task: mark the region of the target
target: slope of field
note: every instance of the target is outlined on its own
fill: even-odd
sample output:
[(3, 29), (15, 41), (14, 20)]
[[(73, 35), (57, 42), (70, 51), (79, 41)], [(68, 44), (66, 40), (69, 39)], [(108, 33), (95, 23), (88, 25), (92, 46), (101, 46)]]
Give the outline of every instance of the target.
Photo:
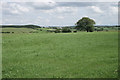
[(2, 32), (8, 32), (21, 33), (27, 33), (31, 31), (36, 31), (30, 28), (4, 28), (3, 27)]
[(7, 77), (14, 78), (59, 78), (57, 77), (64, 78), (113, 78), (117, 77), (118, 57), (118, 33), (116, 32), (94, 32), (90, 33), (84, 32), (80, 32), (76, 33), (54, 33), (46, 34), (48, 33), (39, 34), (41, 33), (21, 34), (3, 34), (2, 56), (3, 64), (3, 68), (2, 72), (3, 74), (3, 78), (9, 78)]
[[(8, 32), (13, 33), (11, 32), (16, 33), (46, 33), (48, 29), (44, 28), (38, 28), (34, 29), (30, 28), (14, 28), (10, 27), (12, 28), (2, 28), (2, 32), (1, 30), (0, 33), (3, 32)], [(50, 30), (50, 29), (49, 28), (49, 30)]]

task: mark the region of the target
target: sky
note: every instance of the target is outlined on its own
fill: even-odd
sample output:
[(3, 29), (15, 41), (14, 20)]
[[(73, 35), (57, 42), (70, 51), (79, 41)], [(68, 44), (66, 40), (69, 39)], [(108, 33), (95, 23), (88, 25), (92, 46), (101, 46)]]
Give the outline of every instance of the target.
[(0, 8), (0, 12), (2, 13), (2, 17), (0, 17), (1, 20), (2, 18), (2, 22), (0, 22), (0, 24), (7, 24), (5, 25), (12, 24), (10, 25), (16, 24), (20, 25), (25, 24), (32, 24), (44, 26), (59, 26), (74, 25), (77, 21), (83, 17), (88, 17), (96, 21), (96, 25), (117, 25), (118, 23), (118, 2), (84, 2), (78, 1), (80, 2), (73, 1), (69, 2), (69, 1), (58, 2), (51, 0), (47, 0), (49, 1), (42, 2), (38, 2), (32, 1), (22, 2), (6, 1), (2, 2), (2, 8)]

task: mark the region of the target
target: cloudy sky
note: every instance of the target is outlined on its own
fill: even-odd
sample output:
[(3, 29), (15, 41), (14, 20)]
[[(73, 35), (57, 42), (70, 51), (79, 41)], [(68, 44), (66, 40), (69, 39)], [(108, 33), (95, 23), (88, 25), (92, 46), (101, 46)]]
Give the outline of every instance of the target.
[(46, 26), (49, 25), (49, 26), (56, 25), (74, 25), (77, 21), (83, 17), (88, 17), (95, 20), (97, 25), (113, 25), (118, 24), (118, 2), (62, 2), (48, 1), (46, 2), (2, 2), (2, 11), (1, 9), (2, 13), (2, 23), (0, 23), (1, 24), (33, 24)]

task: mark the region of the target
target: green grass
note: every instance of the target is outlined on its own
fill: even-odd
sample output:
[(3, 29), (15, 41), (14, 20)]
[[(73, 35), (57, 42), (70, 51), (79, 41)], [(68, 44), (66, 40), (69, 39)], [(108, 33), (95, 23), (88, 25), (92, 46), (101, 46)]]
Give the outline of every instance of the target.
[(36, 30), (29, 28), (2, 28), (2, 32), (8, 32), (12, 33), (10, 32), (19, 33), (29, 33), (31, 31), (36, 31)]
[(118, 74), (117, 72), (118, 68), (118, 32), (94, 32), (90, 33), (84, 32), (80, 32), (76, 33), (42, 33), (44, 34), (37, 33), (25, 34), (27, 33), (21, 34), (3, 34), (2, 49), (2, 63), (3, 68), (2, 72), (3, 74), (3, 78), (54, 78), (103, 78), (116, 78)]
[[(48, 29), (49, 30), (54, 30), (52, 29), (41, 28), (31, 29), (33, 28), (2, 28), (2, 31), (0, 31), (1, 32), (10, 32), (10, 33), (14, 32), (15, 34), (24, 33), (28, 33), (32, 32), (33, 34), (33, 32), (38, 33), (46, 33)], [(40, 29), (42, 30), (41, 32)], [(35, 29), (39, 29), (37, 30)]]

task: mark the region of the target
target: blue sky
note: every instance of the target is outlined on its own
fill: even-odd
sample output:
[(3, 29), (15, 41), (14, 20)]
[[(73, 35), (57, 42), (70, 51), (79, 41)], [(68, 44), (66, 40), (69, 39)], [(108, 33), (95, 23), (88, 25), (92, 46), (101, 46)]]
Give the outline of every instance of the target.
[(53, 1), (49, 0), (51, 1), (41, 2), (32, 2), (34, 1), (28, 2), (13, 2), (7, 1), (2, 2), (2, 23), (0, 23), (1, 24), (33, 24), (45, 26), (51, 26), (56, 25), (60, 26), (67, 25), (74, 25), (77, 21), (83, 17), (88, 17), (95, 20), (97, 25), (109, 25), (118, 24), (118, 2), (59, 2)]

